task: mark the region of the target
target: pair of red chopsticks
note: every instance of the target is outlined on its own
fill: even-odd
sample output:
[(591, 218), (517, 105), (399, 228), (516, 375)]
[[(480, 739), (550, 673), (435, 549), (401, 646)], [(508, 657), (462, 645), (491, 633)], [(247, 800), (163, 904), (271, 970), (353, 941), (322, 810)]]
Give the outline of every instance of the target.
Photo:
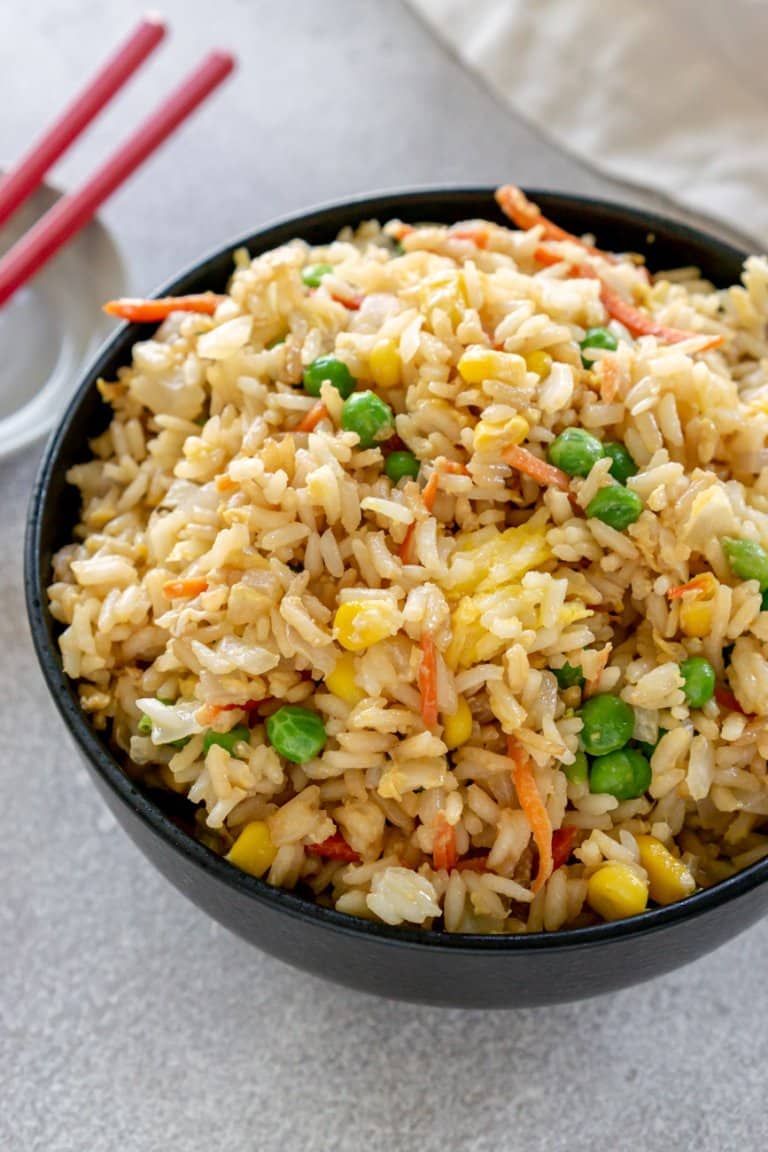
[[(0, 260), (0, 306), (91, 220), (102, 204), (222, 82), (232, 70), (236, 61), (230, 54), (216, 50), (207, 55), (197, 67), (76, 192), (63, 196)], [(165, 37), (166, 27), (156, 16), (146, 16), (91, 81), (11, 172), (0, 180), (0, 226), (37, 189), (45, 174)]]

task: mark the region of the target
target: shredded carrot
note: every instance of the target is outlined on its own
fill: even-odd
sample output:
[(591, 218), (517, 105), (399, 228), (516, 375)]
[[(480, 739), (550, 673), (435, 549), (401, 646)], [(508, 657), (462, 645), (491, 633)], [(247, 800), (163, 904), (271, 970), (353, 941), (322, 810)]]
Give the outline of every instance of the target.
[(451, 871), (457, 864), (457, 855), (455, 829), (447, 820), (442, 812), (438, 812), (436, 819), (432, 853), (433, 865), (436, 870), (444, 870)]
[(190, 598), (198, 595), (207, 590), (208, 586), (207, 580), (200, 578), (189, 578), (167, 581), (163, 586), (162, 592), (168, 599), (181, 598)]
[(407, 564), (411, 563), (411, 549), (414, 533), (417, 525), (415, 521), (408, 526), (408, 527), (399, 548), (399, 556), (402, 563)]
[(322, 858), (351, 862), (360, 862), (360, 855), (351, 848), (340, 833), (335, 833), (321, 843), (305, 845), (305, 849), (308, 854), (318, 856)]
[(389, 225), (389, 232), (395, 240), (401, 241), (406, 236), (416, 230), (412, 225), (410, 225), (401, 221)]
[(536, 893), (543, 887), (553, 870), (553, 859), (552, 844), (553, 832), (550, 819), (538, 789), (527, 753), (514, 737), (508, 735), (507, 742), (508, 754), (513, 763), (512, 778), (519, 803), (531, 827), (539, 855), (538, 870), (531, 886), (532, 891)]
[(467, 475), (467, 469), (463, 464), (441, 457), (436, 460), (434, 469), (427, 483), (422, 491), (422, 500), (428, 512), (432, 511), (439, 487), (441, 477), (446, 474)]
[(613, 263), (618, 260), (614, 255), (588, 244), (577, 236), (563, 229), (542, 215), (537, 205), (528, 200), (520, 188), (510, 185), (499, 187), (495, 194), (496, 200), (503, 213), (509, 217), (521, 230), (528, 230), (536, 226), (542, 226), (542, 239), (553, 241), (568, 241), (576, 244), (592, 255)]
[(489, 239), (487, 231), (482, 228), (470, 228), (452, 228), (449, 233), (450, 238), (472, 241), (480, 250), (488, 247)]
[(129, 298), (122, 298), (110, 301), (103, 305), (103, 311), (110, 315), (129, 321), (139, 323), (158, 322), (165, 319), (172, 313), (177, 311), (192, 312), (212, 315), (224, 297), (211, 292), (205, 293), (155, 299)]
[(570, 480), (566, 473), (536, 456), (526, 449), (520, 446), (511, 446), (502, 452), (502, 458), (512, 467), (544, 486), (552, 486), (567, 492), (570, 490)]
[(495, 199), (504, 214), (510, 218), (517, 227), (523, 230), (528, 230), (541, 224), (543, 233), (546, 239), (555, 240), (565, 240), (574, 238), (558, 226), (543, 217), (539, 208), (525, 196), (521, 189), (513, 185), (503, 185), (496, 190)]
[(471, 857), (467, 856), (458, 861), (456, 865), (457, 869), (463, 871), (474, 871), (481, 872), (487, 870), (488, 860), (488, 854)]
[[(668, 343), (675, 343), (707, 335), (706, 334), (665, 326), (624, 298), (609, 286), (597, 270), (589, 266), (582, 265), (574, 269), (574, 275), (601, 280), (601, 301), (609, 316), (624, 325), (633, 336), (652, 335)], [(720, 346), (724, 341), (723, 335), (711, 335), (700, 348), (701, 352)]]
[(311, 407), (297, 426), (296, 431), (309, 433), (314, 430), (319, 423), (329, 415), (328, 411), (325, 405), (322, 401), (318, 401)]
[(430, 633), (426, 632), (422, 634), (420, 643), (422, 655), (418, 673), (418, 683), (421, 694), (421, 714), (426, 728), (433, 728), (437, 723), (438, 716), (437, 697), (437, 655), (434, 640)]
[(552, 266), (557, 264), (563, 262), (564, 258), (562, 255), (543, 245), (539, 245), (534, 251), (534, 259), (539, 263), (545, 266)]
[(425, 508), (430, 512), (432, 511), (438, 490), (440, 477), (440, 471), (438, 467), (435, 467), (427, 483), (422, 491), (422, 498)]
[(270, 696), (262, 699), (250, 699), (243, 702), (239, 702), (223, 704), (208, 704), (207, 707), (210, 717), (213, 718), (222, 712), (234, 710), (242, 710), (249, 714), (258, 710), (258, 708), (272, 699)]
[(241, 704), (240, 707), (247, 712), (253, 712), (265, 704), (270, 702), (273, 698), (269, 696), (261, 699), (250, 699)]
[(362, 294), (355, 292), (351, 292), (346, 295), (334, 292), (329, 293), (334, 301), (343, 305), (349, 310), (359, 310), (364, 299)]
[(468, 473), (466, 466), (458, 462), (442, 458), (440, 468), (441, 473), (445, 474), (460, 475), (467, 475)]
[(754, 714), (748, 713), (742, 706), (734, 694), (724, 686), (716, 685), (714, 692), (714, 696), (717, 702), (720, 706), (740, 713), (752, 719)]
[(707, 592), (710, 588), (713, 578), (712, 573), (703, 573), (695, 577), (680, 585), (671, 587), (667, 592), (667, 597), (672, 600), (681, 598), (686, 592), (693, 591), (700, 593)]
[[(598, 270), (583, 265), (572, 267), (572, 275), (601, 279), (601, 300), (610, 317), (623, 324), (633, 336), (654, 335), (668, 343), (676, 343), (702, 334), (665, 326), (626, 300), (606, 283)], [(540, 225), (544, 241), (570, 241), (592, 256), (611, 263), (617, 263), (620, 257), (588, 244), (578, 237), (564, 230), (542, 215), (538, 206), (529, 201), (518, 187), (508, 185), (497, 189), (496, 199), (503, 212), (523, 231)], [(534, 252), (535, 259), (545, 265), (555, 264), (562, 258), (544, 245), (539, 245)], [(702, 352), (720, 346), (725, 338), (721, 335), (713, 335), (699, 348)], [(643, 269), (647, 281), (649, 277), (647, 269)]]
[(552, 835), (552, 850), (553, 872), (567, 862), (571, 855), (576, 835), (576, 827), (567, 826), (554, 831)]
[[(601, 300), (610, 317), (624, 325), (634, 337), (642, 335), (653, 335), (668, 343), (675, 343), (707, 334), (673, 328), (661, 324), (651, 316), (627, 301), (618, 293), (609, 287), (601, 280)], [(721, 335), (712, 335), (699, 350), (704, 351), (720, 346), (725, 338)], [(582, 274), (586, 271), (581, 269)]]

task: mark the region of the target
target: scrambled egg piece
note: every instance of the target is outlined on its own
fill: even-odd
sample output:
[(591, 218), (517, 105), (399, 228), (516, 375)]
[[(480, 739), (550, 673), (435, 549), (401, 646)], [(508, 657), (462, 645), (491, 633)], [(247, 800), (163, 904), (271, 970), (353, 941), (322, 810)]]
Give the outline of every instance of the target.
[[(466, 667), (497, 658), (524, 630), (541, 628), (553, 622), (542, 619), (546, 585), (550, 578), (543, 573), (543, 585), (531, 578), (525, 580), (526, 573), (538, 571), (553, 556), (545, 538), (545, 514), (537, 514), (527, 524), (500, 532), (492, 526), (462, 536), (451, 560), (443, 588), (448, 598), (455, 603), (451, 616), (452, 638), (444, 657), (450, 668)], [(557, 625), (564, 627), (593, 614), (581, 601), (561, 602), (557, 609)], [(561, 598), (565, 593), (564, 581), (555, 581), (555, 585), (562, 585)]]
[(521, 578), (526, 572), (539, 567), (551, 558), (552, 553), (546, 541), (542, 517), (536, 514), (527, 524), (500, 532), (493, 525), (461, 536), (449, 565), (447, 578), (443, 584), (444, 590), (450, 597), (490, 592)]

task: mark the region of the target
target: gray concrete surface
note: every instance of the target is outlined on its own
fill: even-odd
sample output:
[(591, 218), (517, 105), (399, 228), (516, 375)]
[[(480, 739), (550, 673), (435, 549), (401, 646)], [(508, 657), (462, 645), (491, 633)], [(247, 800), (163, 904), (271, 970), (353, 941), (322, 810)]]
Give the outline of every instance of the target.
[[(0, 466), (0, 747), (2, 754), (0, 869), (0, 1146), (3, 1152), (265, 1152), (506, 1150), (751, 1149), (763, 1145), (768, 1129), (762, 1091), (768, 1054), (764, 983), (768, 924), (757, 927), (713, 956), (652, 984), (588, 1003), (502, 1015), (439, 1010), (379, 1002), (323, 984), (265, 957), (211, 923), (153, 872), (108, 816), (83, 773), (41, 681), (24, 622), (21, 567), (22, 528), (37, 452)], [(433, 43), (404, 7), (370, 0), (303, 0), (279, 5), (241, 0), (166, 0), (163, 9), (176, 28), (172, 42), (56, 173), (72, 186), (188, 64), (214, 41), (240, 53), (238, 78), (116, 198), (104, 214), (129, 258), (135, 289), (146, 289), (228, 235), (313, 202), (386, 186), (504, 180), (607, 193), (611, 187), (516, 124)], [(5, 110), (0, 121), (0, 162), (11, 159), (143, 6), (135, 0), (5, 0), (0, 55)]]

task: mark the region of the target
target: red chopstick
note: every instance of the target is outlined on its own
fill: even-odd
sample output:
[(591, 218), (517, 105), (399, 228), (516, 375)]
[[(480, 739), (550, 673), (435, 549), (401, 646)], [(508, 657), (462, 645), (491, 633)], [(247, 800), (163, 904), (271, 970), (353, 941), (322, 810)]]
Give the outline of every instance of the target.
[(231, 54), (215, 51), (210, 53), (167, 99), (91, 177), (81, 189), (63, 197), (0, 259), (0, 305), (43, 266), (51, 256), (88, 223), (102, 204), (165, 140), (232, 71), (235, 61)]
[(122, 87), (166, 35), (166, 26), (156, 15), (145, 16), (128, 38), (112, 55), (85, 88), (65, 110), (14, 168), (0, 179), (0, 225), (2, 225), (39, 185), (46, 173), (101, 110)]

